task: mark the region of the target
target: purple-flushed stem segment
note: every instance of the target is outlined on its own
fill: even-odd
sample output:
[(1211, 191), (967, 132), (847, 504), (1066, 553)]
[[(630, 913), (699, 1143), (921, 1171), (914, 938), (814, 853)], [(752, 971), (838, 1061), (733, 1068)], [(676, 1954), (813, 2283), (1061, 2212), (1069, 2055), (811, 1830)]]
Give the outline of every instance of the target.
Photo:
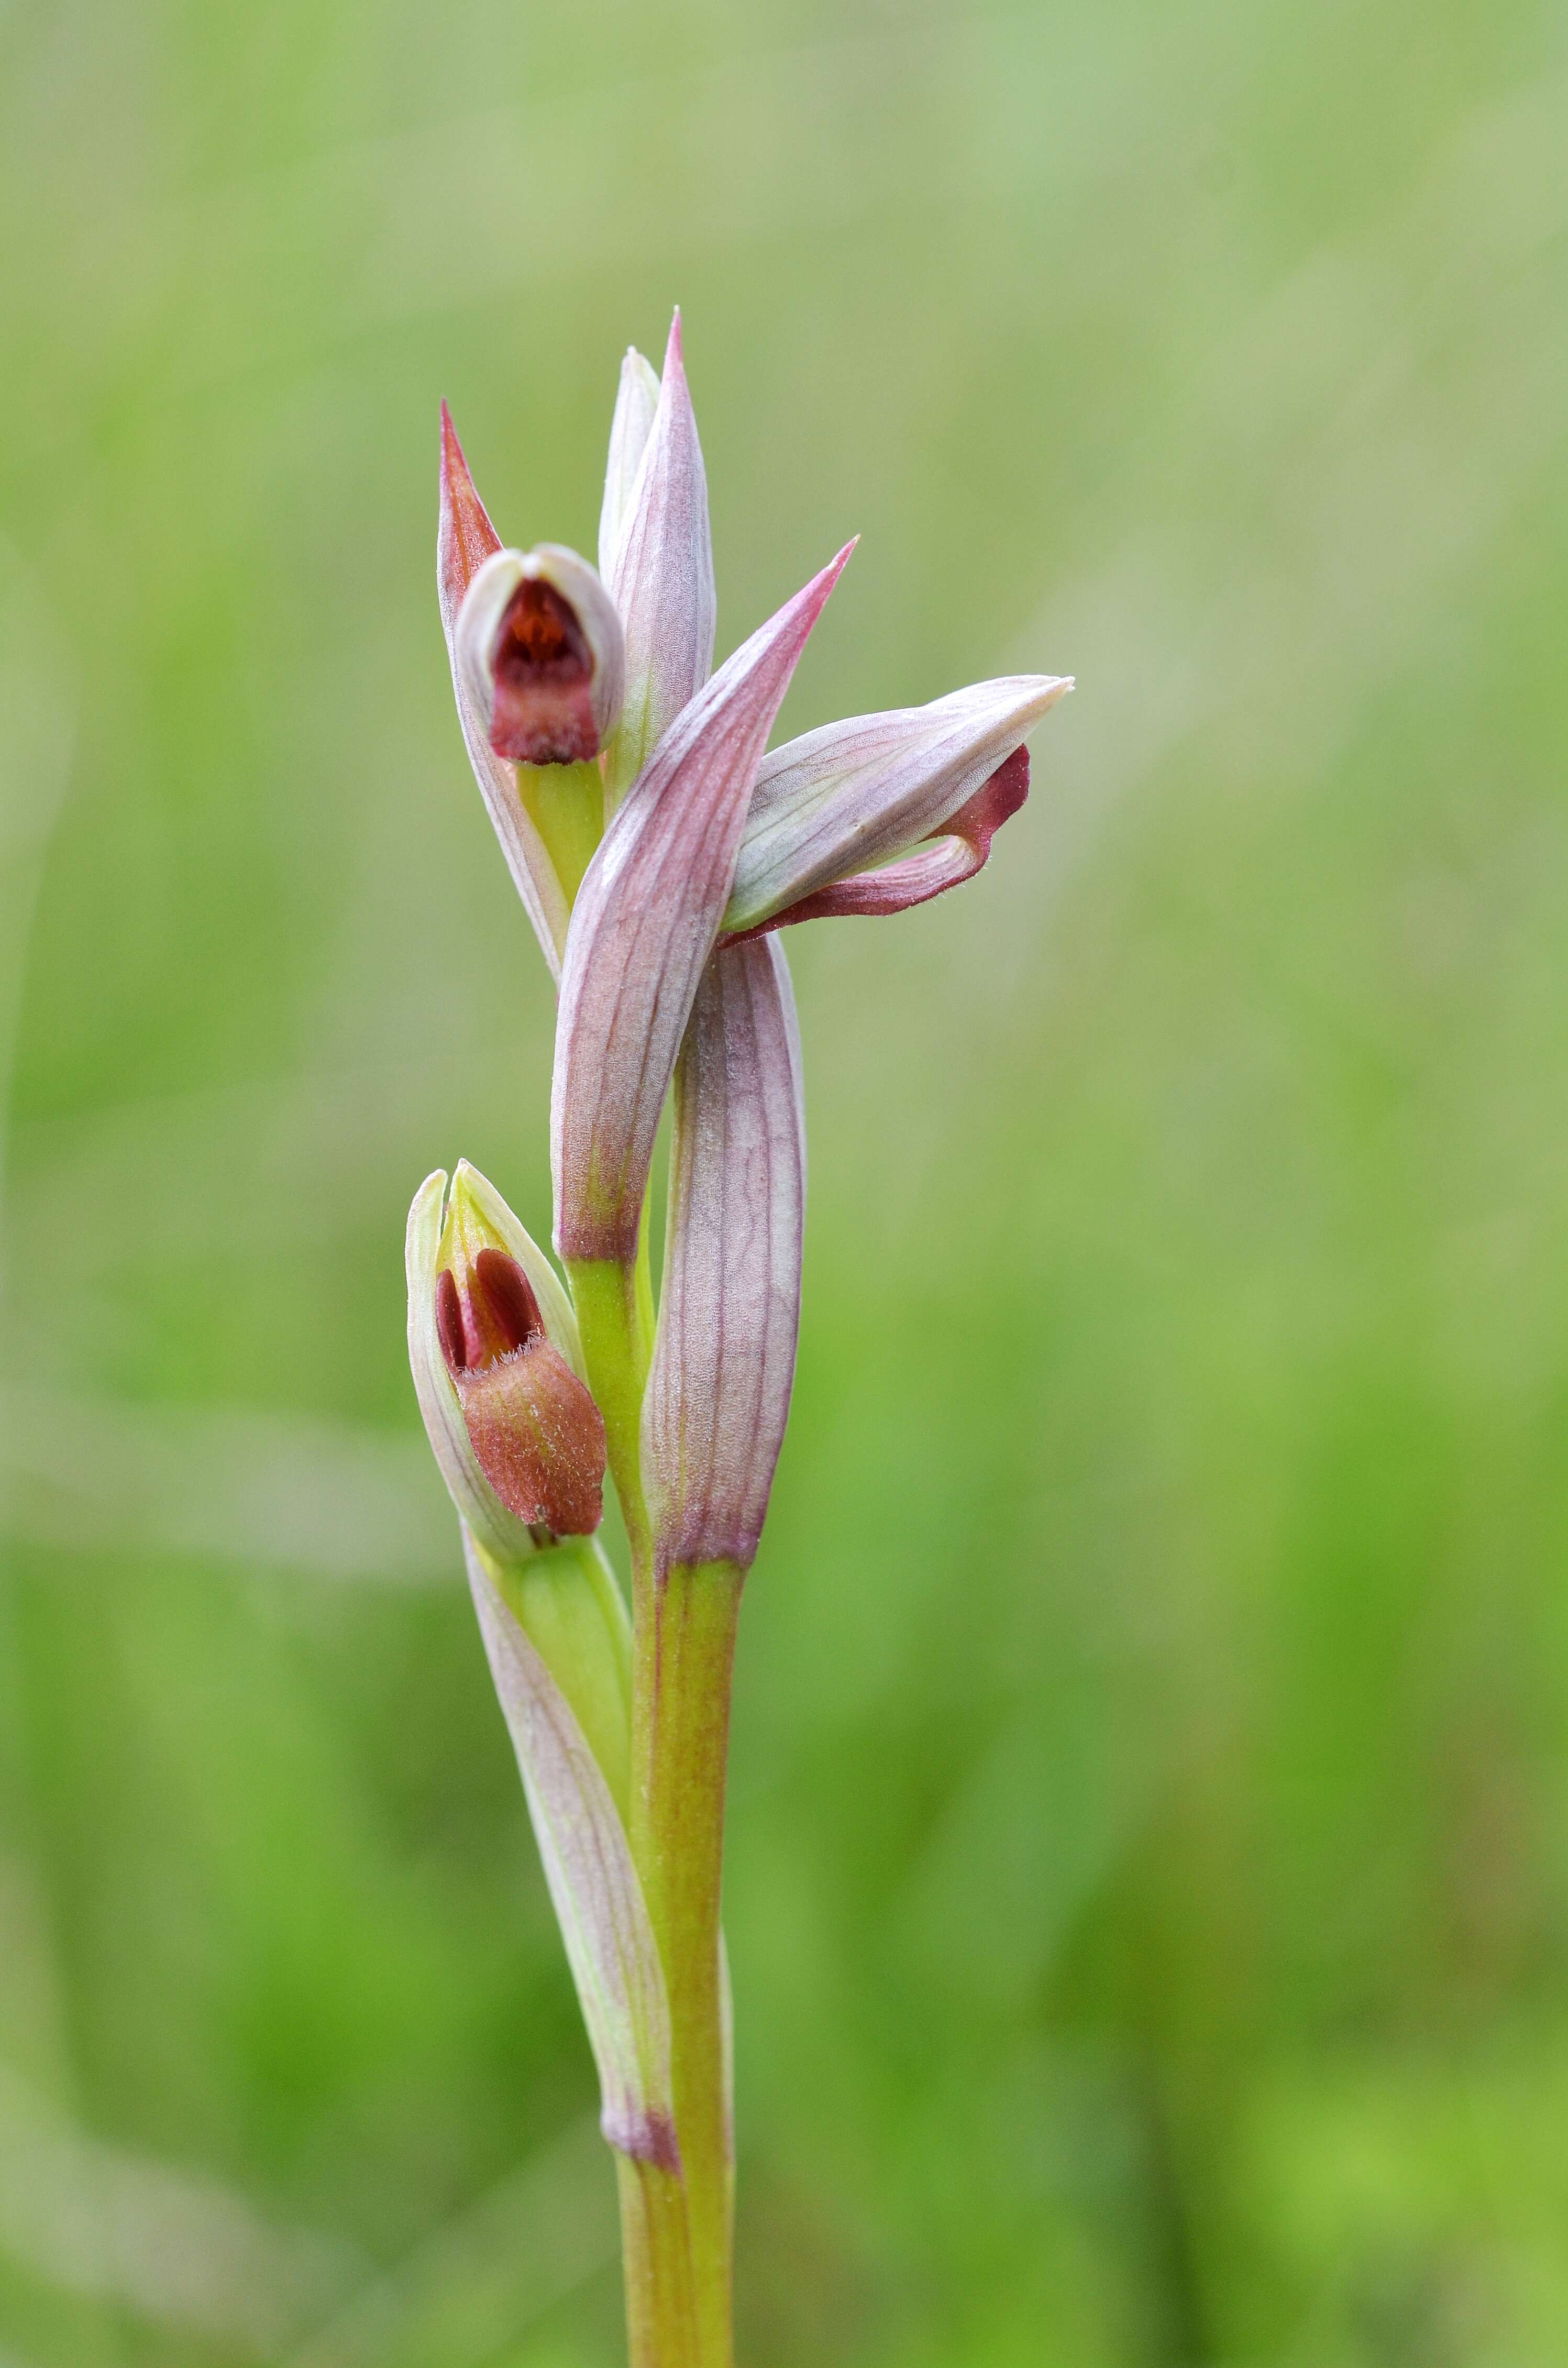
[(488, 720), (477, 705), (458, 653), (458, 620), (469, 586), (483, 565), (502, 546), (472, 481), (446, 403), (441, 407), (441, 455), (437, 549), (437, 591), (461, 732), (474, 775), (513, 880), (553, 977), (559, 979), (569, 916), (567, 901), (544, 843), (522, 803), (514, 768), (491, 749)]
[[(600, 559), (625, 631), (626, 684), (620, 726), (608, 751), (607, 794), (612, 805), (624, 795), (675, 719), (707, 681), (711, 667), (716, 621), (716, 597), (705, 469), (683, 362), (679, 312), (673, 320), (657, 403), (619, 525), (614, 552)], [(612, 473), (640, 430), (646, 381), (624, 373), (610, 447)]]
[(744, 1571), (756, 1551), (788, 1414), (794, 1371), (800, 1304), (806, 1156), (799, 1039), (788, 964), (775, 937), (715, 952), (705, 968), (676, 1071), (668, 1233), (658, 1327), (642, 1420), (644, 1469), (659, 1567), (727, 1562)]
[(801, 652), (853, 547), (851, 543), (723, 664), (672, 725), (611, 822), (584, 879), (572, 918), (562, 977), (552, 1089), (551, 1144), (557, 1247), (567, 1260), (632, 1261), (659, 1116), (705, 962), (712, 951), (732, 886), (740, 836), (762, 750)]
[[(747, 815), (724, 925), (726, 932), (743, 934), (768, 921), (806, 916), (790, 910), (819, 893), (911, 850), (940, 830), (971, 837), (955, 820), (1023, 745), (1027, 734), (1072, 686), (1068, 678), (1017, 675), (971, 686), (922, 706), (856, 717), (811, 732), (764, 757)], [(878, 871), (873, 902), (858, 880), (850, 901), (812, 910), (890, 912), (935, 894), (979, 867), (921, 859), (907, 878)], [(1017, 806), (1028, 788), (1028, 759), (1007, 777)], [(987, 828), (985, 844), (1004, 815), (998, 811)]]

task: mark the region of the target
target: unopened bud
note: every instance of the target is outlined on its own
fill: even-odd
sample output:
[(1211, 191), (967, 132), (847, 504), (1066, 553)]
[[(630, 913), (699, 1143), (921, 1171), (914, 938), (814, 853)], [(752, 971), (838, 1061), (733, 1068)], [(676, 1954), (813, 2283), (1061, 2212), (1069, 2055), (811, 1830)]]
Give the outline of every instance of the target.
[(562, 546), (545, 544), (529, 552), (494, 551), (474, 575), (463, 599), (455, 632), (459, 664), (485, 725), (493, 754), (508, 761), (540, 766), (574, 764), (594, 757), (617, 723), (623, 698), (625, 658), (623, 630), (616, 608), (597, 574), (585, 560)]

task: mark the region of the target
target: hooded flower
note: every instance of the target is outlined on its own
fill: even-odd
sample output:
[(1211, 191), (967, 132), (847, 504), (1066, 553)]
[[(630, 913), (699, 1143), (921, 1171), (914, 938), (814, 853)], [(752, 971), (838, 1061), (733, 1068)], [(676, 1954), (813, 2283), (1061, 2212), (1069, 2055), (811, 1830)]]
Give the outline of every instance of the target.
[[(1029, 783), (1025, 735), (1072, 687), (1068, 678), (1023, 675), (983, 683), (916, 708), (857, 717), (805, 734), (766, 757), (758, 770), (724, 920), (726, 934), (749, 933), (832, 913), (891, 913), (922, 902), (969, 877), (983, 864), (994, 829), (1024, 803)], [(964, 856), (943, 857), (929, 843), (945, 838), (960, 842)]]
[(464, 595), (456, 628), (456, 660), (496, 757), (537, 766), (574, 764), (595, 757), (619, 719), (623, 689), (625, 646), (619, 613), (594, 568), (565, 547), (545, 544), (528, 553), (497, 549), (478, 567)]
[[(603, 793), (594, 758), (619, 717), (624, 681), (624, 643), (618, 613), (594, 569), (564, 546), (544, 545), (528, 553), (504, 550), (472, 481), (449, 411), (442, 405), (437, 586), (460, 727), (474, 775), (515, 883), (553, 977), (559, 977), (572, 897), (601, 825)], [(551, 780), (570, 785), (565, 801), (544, 794)]]

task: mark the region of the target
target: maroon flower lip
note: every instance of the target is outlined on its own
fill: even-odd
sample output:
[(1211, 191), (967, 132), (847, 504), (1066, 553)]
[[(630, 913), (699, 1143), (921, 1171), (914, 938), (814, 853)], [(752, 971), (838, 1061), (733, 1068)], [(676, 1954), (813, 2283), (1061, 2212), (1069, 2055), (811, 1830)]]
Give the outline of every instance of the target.
[(471, 1268), (467, 1294), (462, 1293), (451, 1268), (441, 1269), (437, 1280), (437, 1322), (442, 1350), (454, 1381), (468, 1378), (500, 1358), (526, 1348), (545, 1330), (537, 1298), (520, 1265), (504, 1252), (488, 1247), (480, 1250)]
[(491, 654), (494, 698), (489, 741), (494, 753), (507, 761), (543, 765), (586, 761), (597, 754), (599, 735), (592, 701), (593, 660), (586, 637), (572, 606), (553, 586), (540, 579), (525, 578), (518, 586), (501, 621)]
[(600, 1524), (607, 1452), (604, 1424), (592, 1395), (546, 1335), (538, 1300), (520, 1265), (503, 1251), (485, 1247), (467, 1269), (466, 1289), (450, 1266), (440, 1270), (436, 1282), (436, 1324), (442, 1354), (459, 1397), (465, 1426), (481, 1469), (500, 1500), (517, 1519), (558, 1536), (591, 1534)]

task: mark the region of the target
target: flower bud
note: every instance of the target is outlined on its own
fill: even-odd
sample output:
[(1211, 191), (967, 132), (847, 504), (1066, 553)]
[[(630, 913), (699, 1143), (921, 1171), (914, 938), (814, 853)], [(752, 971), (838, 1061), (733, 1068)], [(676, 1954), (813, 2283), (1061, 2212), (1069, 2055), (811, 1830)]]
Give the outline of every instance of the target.
[(443, 1222), (440, 1201), (447, 1178), (437, 1170), (415, 1198), (408, 1234), (409, 1338), (414, 1377), (429, 1435), (460, 1515), (488, 1554), (506, 1565), (517, 1565), (552, 1538), (591, 1534), (601, 1521), (606, 1446), (602, 1417), (577, 1368), (581, 1354), (568, 1301), (547, 1260), (485, 1179), (463, 1162), (458, 1170)]
[(504, 760), (541, 766), (577, 763), (594, 757), (618, 720), (623, 698), (625, 658), (623, 630), (617, 610), (595, 569), (563, 546), (545, 544), (529, 552), (497, 550), (477, 569), (464, 597), (456, 627), (457, 655), (464, 681), (486, 728), (491, 751)]

